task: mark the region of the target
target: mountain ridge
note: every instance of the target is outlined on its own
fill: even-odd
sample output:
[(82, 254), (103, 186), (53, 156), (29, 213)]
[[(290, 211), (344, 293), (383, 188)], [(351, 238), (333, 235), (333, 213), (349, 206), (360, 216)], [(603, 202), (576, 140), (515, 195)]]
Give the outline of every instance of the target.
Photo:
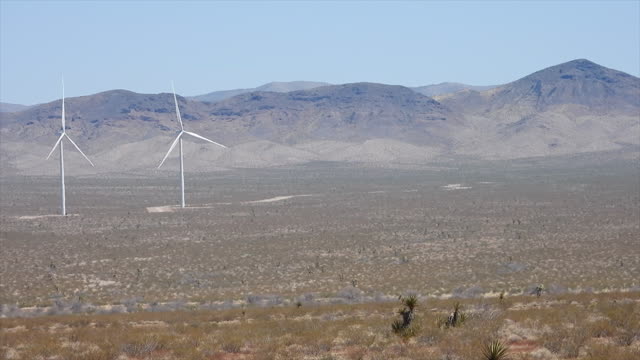
[[(640, 78), (600, 66), (587, 60), (579, 59), (540, 70), (515, 81), (483, 91), (468, 89), (432, 98), (402, 86), (368, 83), (330, 85), (288, 92), (255, 91), (245, 93), (214, 103), (177, 96), (185, 128), (230, 146), (230, 150), (212, 149), (199, 141), (185, 143), (185, 152), (192, 152), (193, 162), (201, 168), (212, 169), (240, 166), (267, 166), (314, 161), (353, 161), (369, 163), (390, 163), (397, 162), (424, 163), (440, 157), (463, 156), (492, 159), (561, 155), (614, 150), (640, 144)], [(137, 159), (128, 169), (152, 168), (156, 159), (151, 154), (162, 155), (171, 139), (179, 131), (172, 94), (140, 94), (124, 90), (111, 90), (103, 93), (66, 99), (68, 132), (86, 151), (107, 165), (104, 171), (110, 171), (123, 164), (118, 159), (131, 158), (141, 153), (150, 154), (148, 158)], [(60, 100), (35, 106), (21, 112), (0, 114), (1, 168), (13, 172), (34, 172), (37, 167), (48, 171), (54, 167), (38, 158), (52, 146), (60, 126)]]

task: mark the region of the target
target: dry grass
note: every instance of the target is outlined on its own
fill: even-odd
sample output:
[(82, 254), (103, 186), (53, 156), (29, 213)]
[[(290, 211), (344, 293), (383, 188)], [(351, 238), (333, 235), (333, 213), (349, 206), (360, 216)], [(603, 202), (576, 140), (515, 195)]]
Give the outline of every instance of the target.
[(640, 337), (635, 336), (629, 345), (618, 340), (640, 330), (640, 293), (618, 293), (614, 294), (585, 294), (561, 297), (520, 297), (512, 299), (517, 305), (505, 308), (498, 300), (466, 300), (463, 305), (470, 312), (467, 321), (455, 328), (443, 328), (437, 324), (437, 318), (449, 312), (453, 304), (452, 300), (421, 299), (415, 318), (416, 335), (407, 341), (396, 337), (388, 324), (397, 317), (397, 302), (350, 305), (296, 306), (266, 308), (256, 307), (218, 311), (143, 312), (130, 314), (74, 315), (5, 319), (0, 320), (0, 348), (8, 359), (320, 359), (479, 359), (488, 340), (497, 339), (508, 346), (510, 359), (540, 359), (540, 353), (549, 353), (557, 358), (600, 359), (631, 359), (640, 357)]

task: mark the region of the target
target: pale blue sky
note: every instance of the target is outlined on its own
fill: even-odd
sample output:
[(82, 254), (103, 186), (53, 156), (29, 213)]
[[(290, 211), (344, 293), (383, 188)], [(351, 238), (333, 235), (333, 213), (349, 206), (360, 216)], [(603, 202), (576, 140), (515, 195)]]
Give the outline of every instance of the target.
[(500, 2), (327, 2), (247, 2), (95, 1), (45, 2), (0, 0), (0, 101), (27, 104), (51, 101), (60, 97), (60, 74), (64, 72), (67, 96), (81, 96), (112, 89), (125, 89), (145, 93), (169, 92), (171, 79), (175, 81), (177, 93), (187, 96), (225, 89), (253, 87), (272, 81), (308, 80), (341, 83), (364, 81), (415, 86), (451, 81), (482, 85), (508, 82), (543, 68), (578, 58), (586, 58), (608, 67), (640, 76), (640, 1)]

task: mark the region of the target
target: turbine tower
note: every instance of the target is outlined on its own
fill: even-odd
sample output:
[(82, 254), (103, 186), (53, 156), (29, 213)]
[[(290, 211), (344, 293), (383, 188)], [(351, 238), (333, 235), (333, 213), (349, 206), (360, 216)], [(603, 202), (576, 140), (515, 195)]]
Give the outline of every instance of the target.
[(67, 215), (66, 210), (65, 185), (64, 172), (64, 155), (63, 144), (62, 140), (66, 137), (66, 138), (94, 168), (94, 165), (84, 153), (80, 149), (72, 139), (66, 134), (65, 114), (65, 110), (64, 83), (64, 79), (62, 79), (62, 115), (61, 113), (62, 130), (60, 136), (49, 154), (46, 159), (49, 159), (53, 153), (55, 149), (59, 146), (60, 150), (60, 165), (61, 187), (61, 213), (63, 216)]
[(183, 142), (182, 138), (184, 134), (190, 135), (192, 136), (206, 141), (219, 146), (223, 148), (227, 148), (226, 146), (218, 143), (199, 135), (195, 133), (184, 130), (183, 122), (182, 122), (178, 104), (176, 95), (174, 87), (172, 81), (172, 88), (176, 111), (177, 116), (180, 126), (180, 131), (175, 139), (171, 145), (168, 151), (158, 167), (158, 169), (162, 166), (165, 161), (178, 142), (179, 142), (180, 170), (181, 198), (181, 207), (185, 208), (184, 175), (183, 147)]

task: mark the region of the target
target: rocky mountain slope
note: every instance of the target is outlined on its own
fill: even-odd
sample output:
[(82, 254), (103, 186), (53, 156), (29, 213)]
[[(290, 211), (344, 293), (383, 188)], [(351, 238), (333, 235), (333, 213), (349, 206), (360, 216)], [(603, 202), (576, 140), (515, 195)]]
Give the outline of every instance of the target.
[(516, 81), (481, 92), (470, 89), (458, 94), (445, 95), (440, 98), (448, 104), (466, 112), (491, 112), (506, 108), (517, 106), (532, 112), (538, 112), (547, 110), (557, 105), (581, 105), (592, 111), (619, 111), (636, 112), (640, 103), (640, 82), (638, 78), (620, 71), (609, 69), (584, 59), (579, 59), (541, 70)]
[[(231, 167), (257, 167), (289, 164), (320, 160), (374, 163), (425, 163), (440, 157), (469, 156), (480, 158), (511, 158), (619, 150), (640, 145), (640, 79), (584, 60), (577, 60), (545, 69), (508, 84), (482, 91), (467, 90), (431, 98), (405, 87), (368, 83), (322, 86), (311, 89), (286, 92), (250, 92), (213, 103), (177, 97), (186, 129), (231, 146), (225, 150), (195, 139), (186, 141), (187, 171), (206, 171)], [(171, 94), (139, 94), (123, 90), (115, 90), (93, 95), (66, 99), (67, 133), (96, 161), (97, 169), (86, 168), (79, 156), (69, 151), (68, 166), (77, 172), (151, 170), (156, 167), (179, 129)], [(60, 100), (18, 112), (0, 114), (0, 168), (3, 173), (51, 173), (58, 166), (54, 160), (43, 161), (60, 131)], [(173, 156), (166, 168), (172, 169)]]
[(640, 141), (640, 79), (629, 74), (606, 68), (584, 59), (579, 59), (541, 70), (516, 81), (482, 92), (468, 90), (435, 98), (467, 120), (464, 132), (456, 134), (461, 145), (458, 149), (459, 153), (493, 158), (538, 156), (618, 149), (627, 145), (638, 145)]
[(209, 114), (221, 122), (230, 123), (245, 129), (241, 132), (257, 138), (294, 144), (309, 140), (363, 141), (374, 138), (390, 138), (421, 143), (446, 142), (443, 137), (433, 137), (434, 133), (445, 128), (441, 123), (454, 120), (454, 116), (447, 108), (430, 98), (416, 93), (405, 87), (368, 83), (328, 86), (307, 90), (284, 93), (256, 92), (237, 96), (213, 105)]
[[(448, 146), (448, 122), (460, 121), (439, 103), (404, 87), (378, 84), (360, 83), (325, 87), (286, 93), (256, 92), (245, 94), (217, 103), (193, 101), (178, 97), (181, 113), (187, 129), (231, 146), (230, 150), (225, 151), (197, 140), (185, 142), (185, 150), (194, 168), (208, 170), (233, 166), (267, 166), (321, 160), (356, 161), (386, 161), (398, 159), (416, 159), (422, 162), (434, 155), (434, 149)], [(66, 99), (67, 132), (89, 154), (93, 154), (104, 171), (125, 171), (135, 169), (153, 169), (162, 157), (179, 128), (175, 115), (172, 94), (139, 94), (123, 90), (114, 90), (93, 95)], [(61, 101), (56, 101), (17, 113), (8, 113), (1, 117), (2, 167), (47, 173), (57, 166), (53, 161), (45, 162), (42, 157), (54, 143), (60, 128)], [(72, 154), (67, 163), (82, 167), (82, 158)], [(431, 146), (424, 148), (408, 146), (407, 141)]]

